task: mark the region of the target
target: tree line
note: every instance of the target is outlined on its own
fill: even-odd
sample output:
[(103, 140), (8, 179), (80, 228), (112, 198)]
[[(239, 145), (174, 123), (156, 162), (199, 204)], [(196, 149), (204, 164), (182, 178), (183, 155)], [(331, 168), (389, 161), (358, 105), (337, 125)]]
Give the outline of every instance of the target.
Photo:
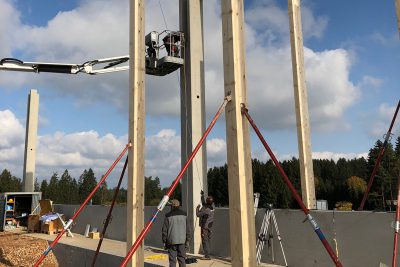
[[(378, 154), (383, 144), (379, 139), (369, 151), (367, 159), (363, 158), (346, 159), (342, 158), (337, 161), (324, 159), (314, 159), (313, 163), (316, 194), (317, 199), (327, 200), (330, 209), (334, 208), (337, 202), (345, 201), (353, 203), (353, 209), (357, 209), (367, 186), (368, 181), (376, 162)], [(48, 179), (43, 179), (40, 184), (35, 181), (35, 191), (42, 191), (42, 198), (52, 199), (54, 203), (67, 204), (78, 204), (83, 202), (96, 185), (98, 181), (92, 169), (84, 170), (78, 179), (73, 178), (66, 169), (61, 176), (56, 172)], [(400, 173), (400, 136), (395, 141), (395, 147), (390, 141), (386, 147), (385, 152), (369, 195), (365, 208), (373, 210), (387, 210), (390, 206), (387, 201), (397, 199), (397, 179)], [(252, 159), (253, 191), (261, 193), (259, 207), (265, 207), (268, 202), (279, 208), (299, 208), (297, 203), (292, 196), (274, 163), (270, 160), (263, 162), (257, 159)], [(213, 195), (217, 206), (229, 206), (227, 164), (223, 166), (210, 168), (207, 174), (209, 195)], [(162, 188), (158, 177), (145, 177), (145, 205), (157, 205), (162, 197), (167, 191), (168, 187)], [(299, 159), (293, 158), (279, 162), (299, 194), (301, 194), (300, 169)], [(0, 175), (0, 192), (10, 192), (21, 191), (22, 187), (21, 179), (14, 176), (5, 168)], [(115, 190), (104, 183), (94, 195), (91, 201), (94, 204), (106, 205), (111, 203)], [(126, 188), (121, 188), (116, 203), (123, 204), (127, 202), (127, 192)], [(181, 199), (180, 185), (175, 191), (174, 198)]]
[[(349, 202), (353, 204), (353, 209), (357, 209), (360, 204), (363, 195), (367, 188), (367, 184), (377, 159), (380, 150), (384, 145), (379, 139), (369, 151), (367, 159), (363, 157), (359, 158), (349, 159), (341, 158), (337, 161), (324, 159), (313, 159), (313, 165), (316, 195), (316, 199), (327, 200), (329, 209), (335, 208), (335, 204), (339, 202)], [(366, 203), (365, 209), (378, 210), (387, 210), (392, 207), (388, 204), (388, 201), (397, 199), (397, 179), (400, 174), (400, 137), (397, 137), (394, 148), (392, 143), (388, 142), (386, 149)], [(268, 202), (279, 208), (300, 208), (283, 180), (279, 171), (271, 160), (264, 162), (254, 159), (252, 161), (253, 183), (253, 191), (260, 193), (259, 207), (265, 207)], [(229, 206), (227, 164), (223, 166), (215, 167), (208, 170), (208, 178), (209, 194), (214, 197), (217, 205), (224, 206)], [(301, 194), (300, 167), (299, 160), (295, 158), (279, 162), (283, 169), (299, 194)]]
[[(73, 178), (66, 169), (60, 177), (58, 173), (54, 173), (49, 180), (45, 179), (39, 184), (36, 180), (35, 183), (35, 192), (42, 192), (42, 199), (50, 199), (56, 204), (79, 204), (83, 202), (96, 186), (98, 181), (93, 171), (90, 167), (88, 170), (85, 169), (78, 179)], [(157, 205), (164, 194), (167, 192), (168, 188), (161, 188), (159, 177), (145, 177), (145, 205)], [(5, 168), (0, 175), (0, 192), (17, 192), (22, 191), (23, 184), (21, 179), (14, 176)], [(107, 182), (104, 182), (91, 199), (91, 203), (94, 205), (104, 205), (111, 204), (116, 188), (108, 188)], [(127, 201), (127, 190), (121, 187), (117, 196), (116, 202), (120, 204), (125, 204)], [(175, 198), (180, 198), (180, 185), (174, 195)]]

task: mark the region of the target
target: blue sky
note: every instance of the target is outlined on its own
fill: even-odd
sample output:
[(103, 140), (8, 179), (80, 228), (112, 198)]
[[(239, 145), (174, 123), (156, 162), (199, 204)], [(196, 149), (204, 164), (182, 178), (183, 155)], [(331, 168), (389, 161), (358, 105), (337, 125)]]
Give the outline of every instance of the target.
[[(365, 156), (371, 146), (386, 132), (399, 97), (400, 44), (393, 1), (362, 1), (304, 0), (302, 8), (306, 72), (311, 123), (313, 158), (351, 158)], [(86, 168), (92, 167), (99, 178), (126, 143), (128, 122), (128, 72), (96, 76), (2, 72), (0, 78), (0, 169), (8, 168), (17, 176), (22, 177), (23, 149), (27, 94), (31, 88), (37, 89), (40, 96), (40, 112), (37, 175), (38, 179), (49, 178), (54, 171), (60, 173), (67, 168), (76, 178)], [(128, 54), (128, 0), (109, 1), (103, 0), (62, 1), (58, 0), (0, 0), (0, 58), (13, 57), (28, 61), (82, 63), (88, 60)], [(297, 155), (297, 149), (287, 10), (287, 1), (269, 0), (245, 1), (248, 91), (250, 112), (261, 129), (270, 145), (280, 159), (286, 159)], [(166, 77), (146, 77), (146, 174), (160, 177), (163, 185), (167, 185), (179, 172), (180, 160), (179, 81), (175, 73)], [(219, 0), (206, 0), (204, 4), (206, 91), (207, 119), (208, 123), (223, 99), (222, 43)], [(167, 26), (173, 30), (178, 28), (178, 0), (147, 0), (146, 31), (165, 29), (160, 3), (166, 17)], [(224, 164), (226, 156), (224, 118), (222, 117), (208, 140), (208, 166)], [(252, 138), (252, 155), (266, 161), (267, 156), (253, 133)], [(396, 138), (399, 134), (398, 121), (393, 132)], [(114, 174), (109, 184), (113, 185), (118, 174)]]

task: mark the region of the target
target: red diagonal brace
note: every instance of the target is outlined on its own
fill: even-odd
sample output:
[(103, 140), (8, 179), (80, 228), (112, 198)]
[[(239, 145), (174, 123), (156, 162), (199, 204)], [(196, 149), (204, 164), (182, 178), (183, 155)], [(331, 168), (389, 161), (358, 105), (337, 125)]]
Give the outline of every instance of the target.
[(364, 194), (363, 197), (362, 201), (359, 207), (358, 211), (362, 211), (373, 183), (374, 179), (379, 167), (386, 148), (390, 138), (392, 129), (398, 113), (400, 106), (400, 99), (397, 106), (397, 107), (388, 130), (385, 137), (385, 140), (380, 150), (373, 170), (370, 177), (368, 184), (367, 189)]
[(337, 257), (329, 244), (326, 239), (323, 233), (315, 220), (311, 215), (309, 211), (304, 204), (301, 198), (292, 184), (272, 151), (263, 137), (261, 133), (249, 114), (247, 109), (243, 103), (242, 105), (242, 114), (244, 114), (255, 131), (274, 163), (280, 172), (285, 183), (286, 183), (294, 197), (305, 214), (307, 219), (310, 223), (329, 255), (335, 264), (335, 265), (339, 267), (343, 267), (341, 263)]
[(51, 251), (61, 238), (65, 231), (70, 227), (72, 223), (77, 217), (101, 185), (106, 179), (125, 153), (130, 146), (131, 148), (131, 144), (129, 143), (120, 154), (99, 182), (86, 199), (81, 205), (75, 213), (55, 239), (48, 247), (43, 253), (39, 259), (38, 259), (34, 265), (34, 267), (38, 267), (42, 262), (47, 255)]
[(400, 176), (399, 174), (398, 181), (398, 189), (397, 202), (396, 213), (394, 229), (394, 241), (393, 250), (392, 263), (392, 267), (396, 267), (397, 257), (397, 250), (398, 236), (400, 228), (400, 185)]
[(182, 179), (183, 175), (187, 169), (204, 142), (206, 138), (215, 124), (225, 107), (227, 103), (231, 100), (231, 96), (227, 96), (214, 117), (212, 121), (206, 130), (202, 137), (189, 157), (186, 163), (178, 175), (173, 182), (169, 189), (167, 193), (160, 202), (158, 206), (150, 220), (142, 230), (138, 237), (131, 248), (121, 264), (120, 267), (125, 267), (142, 242), (144, 238), (152, 226), (155, 220), (158, 215), (164, 208), (179, 182)]
[(112, 202), (107, 216), (105, 220), (104, 225), (98, 244), (95, 254), (92, 261), (92, 265), (90, 266), (94, 267), (104, 238), (106, 231), (108, 226), (111, 221), (113, 209), (120, 190), (121, 185), (127, 165), (128, 165), (128, 157), (127, 155), (120, 177), (118, 184), (115, 190)]

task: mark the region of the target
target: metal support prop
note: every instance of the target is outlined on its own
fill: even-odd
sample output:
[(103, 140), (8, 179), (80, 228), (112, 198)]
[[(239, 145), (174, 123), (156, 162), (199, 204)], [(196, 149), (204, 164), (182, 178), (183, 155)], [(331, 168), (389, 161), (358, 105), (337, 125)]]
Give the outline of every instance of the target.
[(92, 265), (90, 266), (94, 267), (96, 262), (97, 257), (99, 253), (104, 237), (105, 234), (108, 226), (111, 221), (112, 216), (112, 212), (117, 198), (124, 175), (128, 162), (128, 155), (127, 157), (122, 170), (118, 184), (115, 190), (111, 206), (110, 207), (108, 214), (104, 223), (104, 225), (100, 238), (94, 257), (92, 261)]
[(396, 267), (397, 255), (397, 250), (398, 236), (400, 228), (400, 176), (399, 174), (398, 181), (398, 189), (397, 202), (396, 213), (394, 229), (394, 239), (393, 252), (392, 263), (392, 267)]
[(289, 188), (293, 196), (305, 214), (306, 216), (306, 220), (308, 220), (313, 228), (313, 229), (318, 236), (323, 245), (336, 266), (343, 267), (343, 266), (327, 241), (322, 231), (316, 221), (312, 216), (309, 211), (306, 207), (301, 198), (292, 184), (272, 151), (263, 137), (257, 126), (255, 124), (247, 110), (246, 106), (243, 103), (241, 108), (242, 114), (244, 114), (253, 128), (267, 151), (269, 155), (280, 172), (284, 181)]
[(367, 189), (364, 194), (360, 205), (358, 211), (362, 211), (364, 208), (364, 206), (371, 188), (375, 177), (379, 167), (386, 148), (390, 138), (392, 129), (398, 113), (400, 106), (400, 99), (393, 117), (389, 128), (385, 136), (385, 139), (383, 145), (380, 150), (373, 170), (370, 177), (368, 184)]
[(191, 163), (207, 137), (224, 109), (227, 103), (231, 100), (231, 96), (227, 96), (222, 104), (211, 122), (200, 140), (189, 157), (186, 163), (182, 169), (172, 183), (166, 195), (162, 199), (157, 207), (157, 208), (147, 224), (142, 230), (137, 239), (127, 254), (120, 266), (121, 267), (126, 266), (137, 249), (152, 226), (158, 215), (164, 208), (175, 189), (182, 178), (185, 172)]
[(126, 145), (124, 149), (113, 163), (111, 166), (99, 182), (86, 199), (67, 223), (62, 230), (57, 236), (55, 239), (47, 248), (36, 262), (33, 267), (38, 267), (42, 262), (44, 259), (48, 254), (54, 247), (58, 242), (67, 229), (71, 226), (73, 222), (77, 217), (95, 193), (103, 183), (114, 168), (126, 152), (131, 145), (130, 143)]

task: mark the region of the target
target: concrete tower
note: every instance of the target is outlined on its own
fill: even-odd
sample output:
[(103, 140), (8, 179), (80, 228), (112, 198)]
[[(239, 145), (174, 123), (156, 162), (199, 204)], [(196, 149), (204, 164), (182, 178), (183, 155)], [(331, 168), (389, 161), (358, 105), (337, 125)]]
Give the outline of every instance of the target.
[(36, 90), (31, 89), (28, 97), (27, 112), (26, 126), (25, 147), (24, 161), (23, 182), (24, 188), (22, 189), (26, 192), (34, 192), (35, 172), (36, 155), (37, 137), (38, 122), (39, 100), (39, 96)]

